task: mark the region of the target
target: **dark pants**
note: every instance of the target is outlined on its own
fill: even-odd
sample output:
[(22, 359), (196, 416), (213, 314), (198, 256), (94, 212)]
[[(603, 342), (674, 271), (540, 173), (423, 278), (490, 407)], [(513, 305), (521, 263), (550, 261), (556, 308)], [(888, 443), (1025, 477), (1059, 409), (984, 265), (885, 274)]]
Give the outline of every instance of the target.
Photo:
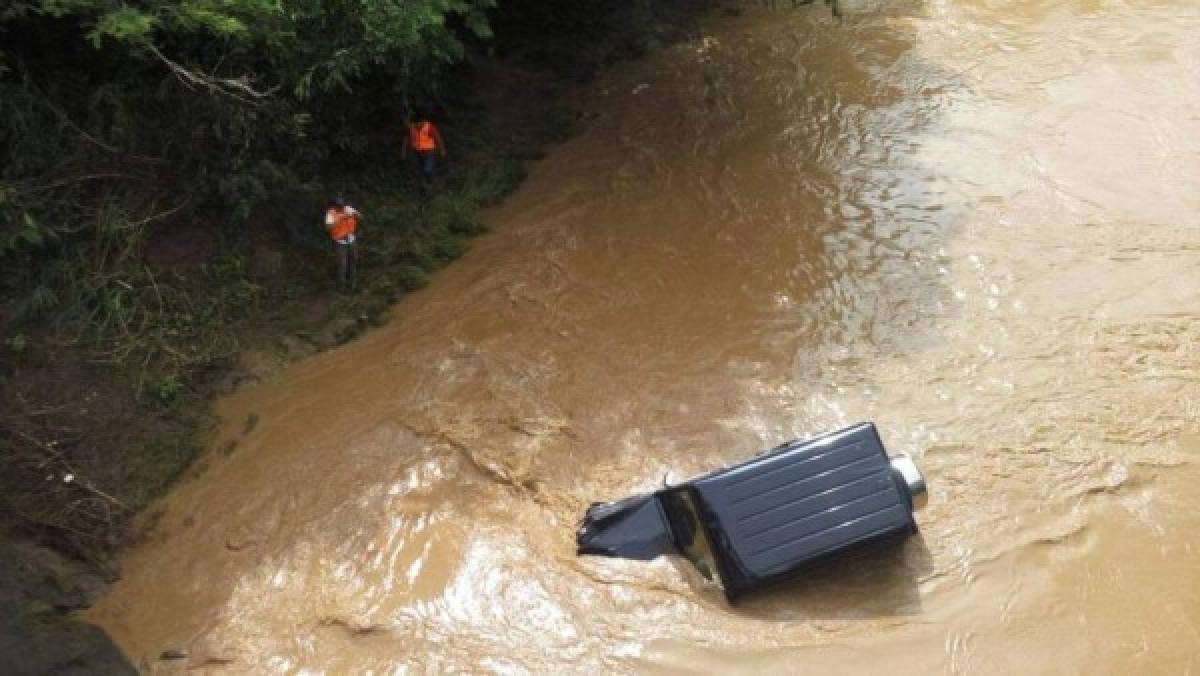
[(357, 269), (358, 245), (357, 241), (346, 243), (334, 241), (334, 246), (337, 262), (337, 282), (338, 288), (343, 289), (347, 288), (352, 289), (356, 288), (357, 282)]
[(432, 185), (436, 162), (436, 150), (430, 151), (415, 151), (415, 157), (423, 189), (428, 190)]

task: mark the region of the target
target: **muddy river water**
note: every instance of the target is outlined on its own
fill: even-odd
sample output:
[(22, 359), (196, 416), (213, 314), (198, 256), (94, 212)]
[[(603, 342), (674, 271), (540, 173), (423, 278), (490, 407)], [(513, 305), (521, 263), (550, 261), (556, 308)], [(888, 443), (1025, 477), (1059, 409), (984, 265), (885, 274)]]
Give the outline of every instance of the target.
[[(699, 37), (611, 71), (572, 103), (592, 114), (582, 134), (551, 151), (512, 200), (486, 216), (494, 229), (425, 289), (400, 301), (389, 323), (356, 342), (307, 360), (224, 401), (207, 471), (174, 490), (153, 538), (126, 556), (124, 577), (91, 613), (144, 669), (157, 670), (163, 649), (187, 649), (184, 665), (228, 673), (582, 672), (837, 673), (903, 668), (913, 673), (1197, 673), (1200, 666), (1200, 5), (1192, 0), (896, 0), (846, 0), (840, 22), (822, 6), (748, 10), (704, 22)], [(918, 538), (850, 560), (733, 607), (679, 560), (640, 562), (575, 557), (572, 529), (589, 501), (613, 499), (736, 461), (770, 445), (874, 419), (891, 451), (912, 453), (928, 476), (931, 493)]]

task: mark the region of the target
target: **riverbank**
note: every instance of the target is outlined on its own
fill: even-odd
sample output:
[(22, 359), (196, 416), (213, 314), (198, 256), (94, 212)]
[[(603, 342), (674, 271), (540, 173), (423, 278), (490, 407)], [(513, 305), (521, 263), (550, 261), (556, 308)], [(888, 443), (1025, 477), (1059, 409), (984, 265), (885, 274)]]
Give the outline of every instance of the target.
[[(485, 229), (475, 216), (482, 206), (494, 203), (519, 182), (524, 161), (509, 144), (471, 148), (449, 133), (460, 149), (434, 193), (424, 201), (407, 194), (349, 193), (369, 218), (364, 228), (360, 289), (344, 295), (332, 289), (333, 262), (325, 245), (296, 245), (266, 231), (250, 242), (227, 245), (194, 228), (147, 245), (146, 284), (200, 310), (172, 326), (150, 321), (131, 331), (120, 346), (139, 356), (149, 350), (181, 356), (139, 364), (128, 359), (98, 359), (88, 345), (68, 345), (52, 328), (27, 326), (6, 336), (3, 398), (5, 529), (0, 548), (0, 660), (17, 673), (134, 673), (100, 629), (69, 619), (77, 610), (85, 608), (120, 574), (115, 561), (123, 549), (144, 537), (158, 515), (145, 509), (176, 482), (205, 472), (203, 453), (212, 429), (211, 401), (242, 387), (267, 380), (285, 364), (345, 343), (386, 320), (389, 305), (466, 251), (471, 237)], [(541, 148), (561, 126), (547, 125), (544, 116), (561, 115), (548, 88), (531, 98), (523, 128), (537, 130), (538, 137), (521, 139), (527, 148)], [(319, 234), (320, 209), (306, 209), (296, 217)], [(220, 453), (237, 451), (229, 444)]]
[[(0, 403), (0, 487), (4, 492), (0, 570), (0, 607), (13, 622), (0, 628), (0, 659), (26, 673), (119, 672), (132, 669), (98, 630), (68, 620), (119, 575), (114, 557), (149, 534), (159, 514), (147, 507), (181, 478), (203, 475), (208, 463), (202, 455), (212, 431), (211, 401), (244, 386), (270, 379), (283, 365), (349, 341), (387, 320), (389, 306), (466, 251), (472, 237), (487, 230), (477, 214), (508, 196), (547, 147), (572, 135), (584, 114), (564, 106), (562, 93), (615, 58), (627, 58), (682, 36), (690, 13), (682, 10), (621, 43), (621, 35), (608, 36), (610, 44), (557, 70), (530, 66), (528, 55), (514, 54), (492, 63), (474, 63), (465, 77), (474, 96), (444, 110), (440, 121), (450, 152), (430, 196), (420, 196), (406, 168), (343, 167), (316, 186), (272, 197), (247, 218), (255, 226), (238, 235), (199, 219), (150, 230), (129, 265), (93, 285), (100, 302), (89, 321), (103, 330), (73, 334), (56, 321), (26, 319), (12, 297), (0, 313)], [(355, 294), (340, 294), (333, 289), (331, 256), (319, 226), (323, 199), (336, 190), (366, 214), (360, 286)], [(238, 451), (235, 440), (215, 451), (226, 456)], [(248, 434), (257, 422), (251, 417), (244, 422)]]

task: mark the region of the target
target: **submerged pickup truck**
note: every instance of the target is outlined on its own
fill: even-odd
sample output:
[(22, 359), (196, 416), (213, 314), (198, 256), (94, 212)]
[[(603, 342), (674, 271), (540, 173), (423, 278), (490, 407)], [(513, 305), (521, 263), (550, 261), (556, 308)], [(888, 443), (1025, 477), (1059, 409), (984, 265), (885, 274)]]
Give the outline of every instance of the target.
[(688, 558), (706, 578), (718, 580), (730, 602), (745, 594), (791, 576), (810, 565), (866, 543), (917, 533), (913, 512), (925, 504), (927, 493), (923, 476), (908, 456), (888, 457), (874, 424), (863, 423), (812, 439), (788, 442), (745, 461), (651, 493), (638, 495), (614, 502), (592, 504), (577, 530), (578, 553), (648, 560), (673, 551)]

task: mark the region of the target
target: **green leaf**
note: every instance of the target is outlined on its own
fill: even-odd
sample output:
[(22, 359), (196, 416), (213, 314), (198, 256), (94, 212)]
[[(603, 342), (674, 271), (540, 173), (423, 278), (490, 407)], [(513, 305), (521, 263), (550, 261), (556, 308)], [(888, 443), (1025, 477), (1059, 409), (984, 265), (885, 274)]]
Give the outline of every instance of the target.
[(101, 16), (88, 36), (98, 49), (104, 37), (111, 37), (120, 42), (142, 42), (159, 26), (159, 20), (154, 16), (130, 7), (122, 7)]

